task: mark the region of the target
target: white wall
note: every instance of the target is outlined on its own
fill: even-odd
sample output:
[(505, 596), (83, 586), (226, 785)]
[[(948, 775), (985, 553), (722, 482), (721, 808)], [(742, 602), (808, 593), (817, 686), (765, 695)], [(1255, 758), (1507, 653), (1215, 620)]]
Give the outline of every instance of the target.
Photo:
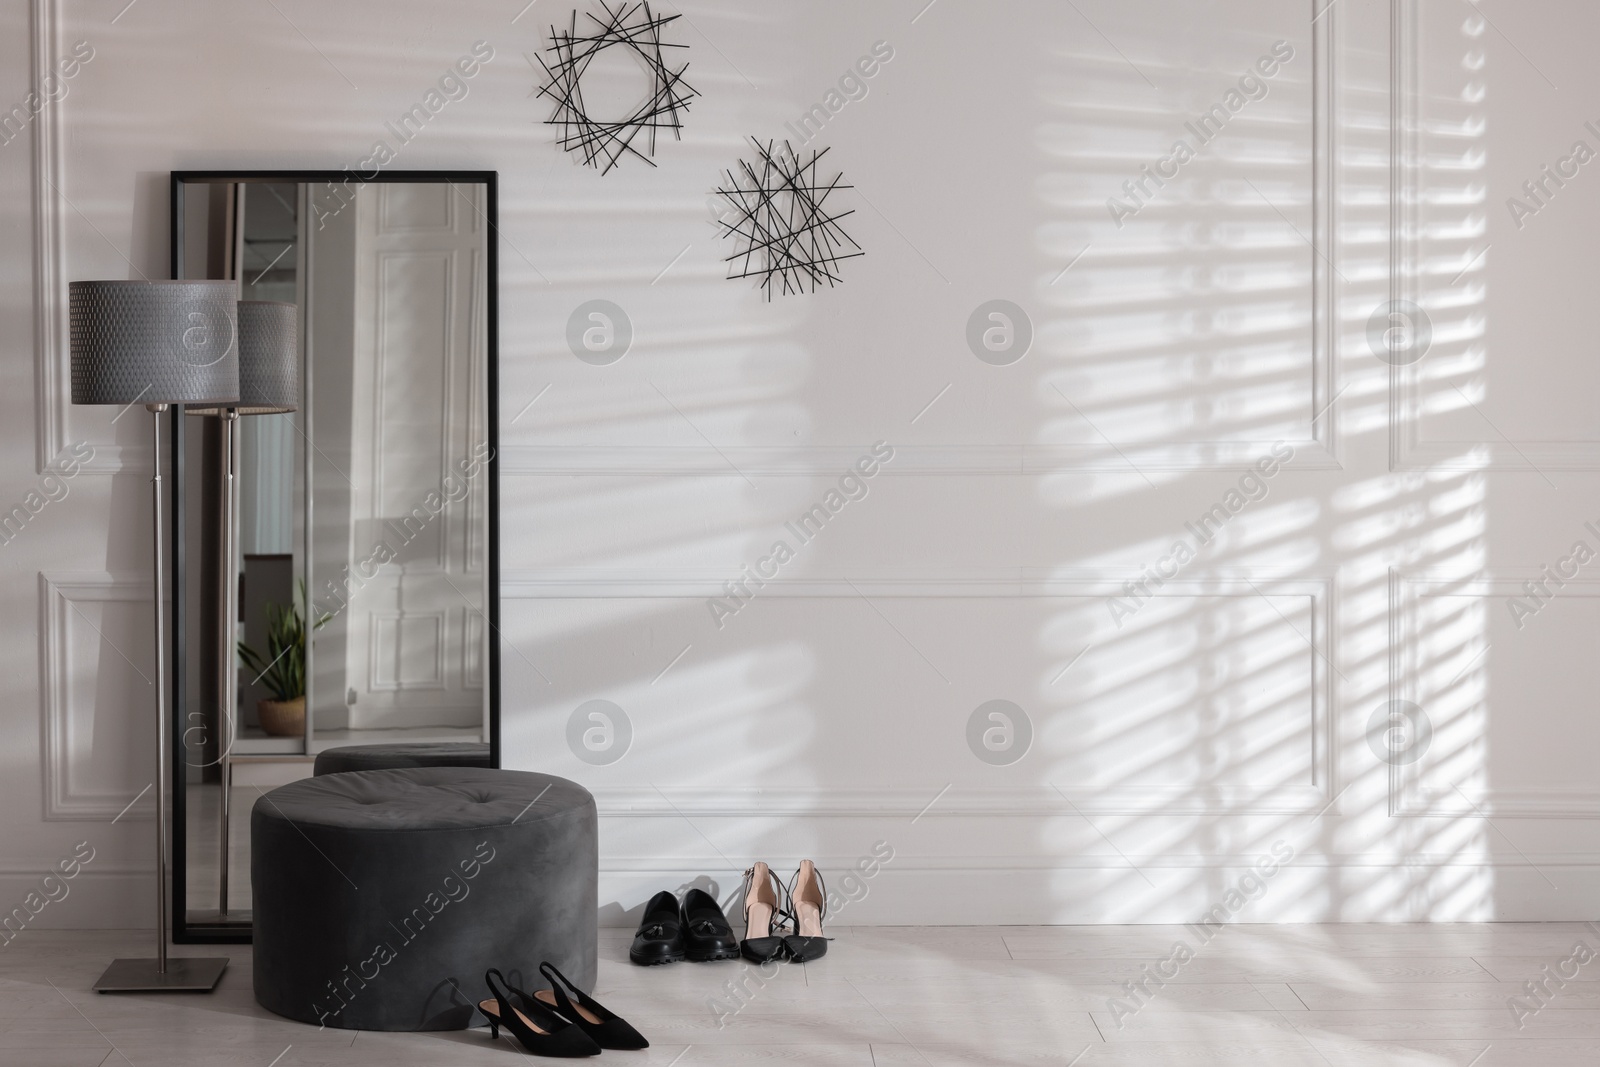
[[(700, 875), (727, 887), (753, 857), (784, 870), (805, 855), (836, 873), (887, 840), (896, 855), (842, 922), (1171, 921), (1203, 914), (1277, 841), (1294, 857), (1243, 919), (1521, 919), (1583, 917), (1596, 885), (1595, 582), (1588, 569), (1518, 629), (1506, 599), (1581, 539), (1600, 549), (1592, 344), (1583, 316), (1600, 185), (1585, 167), (1518, 228), (1504, 201), (1582, 138), (1597, 76), (1581, 51), (1600, 14), (1581, 3), (1405, 0), (1400, 99), (1413, 137), (1398, 179), (1404, 230), (1391, 227), (1389, 3), (1239, 3), (695, 3), (668, 32), (687, 44), (694, 101), (683, 138), (602, 178), (557, 150), (528, 60), (567, 5), (502, 3), (223, 5), (144, 0), (115, 18), (117, 4), (12, 0), (2, 8), (0, 103), (29, 92), (29, 40), (49, 58), (86, 38), (96, 54), (25, 138), (0, 147), (3, 500), (21, 500), (57, 449), (89, 441), (95, 466), (0, 552), (7, 616), (2, 906), (83, 838), (99, 850), (72, 896), (38, 921), (89, 926), (143, 921), (149, 801), (107, 824), (150, 778), (141, 599), (147, 554), (144, 419), (68, 408), (59, 303), (67, 278), (164, 276), (168, 170), (348, 166), (480, 38), (496, 57), (393, 164), (500, 171), (505, 679), (507, 763), (578, 778), (600, 798), (605, 915)], [(728, 281), (705, 197), (753, 136), (777, 137), (880, 39), (895, 55), (817, 139), (851, 184), (849, 230), (865, 249), (835, 290), (765, 302), (750, 283)], [(878, 439), (896, 449), (883, 474), (720, 630), (706, 605)], [(1138, 215), (1115, 227), (1106, 204), (1282, 38), (1296, 55)], [(1294, 458), (1134, 617), (1114, 619), (1110, 598), (1157, 561), (1280, 440)], [(1387, 301), (1396, 235), (1399, 292), (1428, 310), (1432, 346), (1420, 363), (1394, 370), (1369, 345), (1369, 319)], [(969, 314), (995, 297), (1021, 304), (1035, 329), (1027, 357), (1005, 368), (979, 362), (963, 338)], [(566, 349), (567, 317), (591, 298), (619, 303), (636, 332), (625, 359), (597, 368)], [(569, 715), (587, 700), (611, 700), (629, 716), (632, 747), (611, 765), (582, 763), (566, 743)], [(1024, 708), (1035, 736), (1022, 760), (994, 767), (968, 750), (968, 716), (997, 698)], [(1391, 768), (1369, 744), (1369, 720), (1391, 698), (1416, 701), (1434, 729), (1421, 759)], [(36, 281), (50, 313), (33, 320)]]

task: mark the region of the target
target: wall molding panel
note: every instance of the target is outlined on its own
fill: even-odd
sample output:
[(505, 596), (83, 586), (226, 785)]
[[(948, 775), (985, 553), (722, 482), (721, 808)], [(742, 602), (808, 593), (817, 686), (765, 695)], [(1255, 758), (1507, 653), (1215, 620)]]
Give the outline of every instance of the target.
[[(1464, 819), (1513, 818), (1519, 819), (1600, 820), (1600, 790), (1533, 786), (1481, 786), (1472, 782), (1442, 783), (1429, 754), (1438, 755), (1438, 722), (1433, 727), (1436, 741), (1418, 760), (1389, 766), (1389, 809), (1391, 816)], [(1464, 579), (1395, 572), (1391, 584), (1391, 609), (1395, 640), (1392, 647), (1390, 699), (1415, 702), (1427, 712), (1427, 694), (1422, 692), (1423, 677), (1429, 666), (1418, 644), (1428, 629), (1419, 618), (1419, 610), (1427, 598), (1447, 595), (1504, 602), (1508, 598), (1525, 596), (1523, 581), (1542, 577), (1536, 570), (1522, 575)], [(1600, 599), (1600, 581), (1569, 580), (1560, 592), (1560, 599)], [(1471, 679), (1493, 647), (1487, 644), (1480, 656), (1461, 669), (1457, 681)], [(1552, 745), (1567, 743), (1562, 736), (1548, 736)]]
[[(1297, 469), (1342, 469), (1337, 436), (1338, 373), (1335, 359), (1337, 250), (1332, 239), (1338, 224), (1333, 186), (1336, 169), (1336, 13), (1330, 12), (1313, 24), (1312, 155), (1312, 319), (1308, 349), (1312, 404), (1310, 437), (1287, 441), (1295, 450)], [(70, 443), (71, 425), (67, 336), (65, 222), (70, 206), (62, 193), (63, 108), (59, 103), (43, 109), (34, 125), (35, 231), (36, 465), (40, 472)], [(1270, 451), (1274, 440), (1098, 445), (937, 446), (897, 448), (897, 463), (885, 469), (888, 474), (1047, 474), (1068, 471), (1129, 472), (1129, 460), (1150, 471), (1242, 470)], [(502, 475), (580, 475), (732, 474), (729, 461), (749, 475), (833, 475), (861, 454), (854, 446), (775, 447), (547, 446), (507, 443), (499, 451)], [(58, 51), (62, 0), (32, 0), (34, 81), (51, 66)], [(107, 474), (148, 463), (148, 448), (91, 440), (96, 452), (83, 471)]]
[[(1430, 285), (1443, 294), (1449, 287), (1439, 273), (1437, 253), (1430, 262), (1422, 240), (1434, 230), (1421, 216), (1422, 206), (1429, 203), (1420, 186), (1429, 175), (1430, 156), (1422, 141), (1425, 128), (1420, 81), (1422, 27), (1418, 16), (1420, 0), (1390, 0), (1392, 39), (1389, 90), (1391, 104), (1389, 260), (1389, 301), (1409, 301), (1425, 308), (1423, 288)], [(1600, 437), (1565, 441), (1518, 440), (1494, 427), (1489, 435), (1477, 440), (1427, 440), (1421, 434), (1427, 398), (1429, 356), (1389, 370), (1389, 424), (1391, 469), (1398, 471), (1494, 471), (1499, 472), (1600, 471)], [(1455, 400), (1441, 388), (1438, 393), (1450, 404)]]
[[(123, 791), (84, 788), (74, 766), (78, 753), (73, 725), (72, 688), (72, 658), (75, 633), (82, 629), (105, 644), (111, 644), (73, 605), (81, 603), (150, 603), (150, 579), (148, 575), (83, 571), (57, 571), (38, 574), (45, 820), (108, 821), (118, 816), (138, 793), (137, 786)], [(129, 810), (127, 819), (150, 818), (149, 811)]]
[[(61, 189), (63, 179), (64, 110), (71, 95), (42, 108), (32, 124), (34, 207), (34, 240), (33, 253), (35, 385), (35, 473), (43, 473), (75, 438), (72, 430), (67, 277), (65, 242), (66, 215), (73, 209)], [(31, 0), (32, 84), (38, 85), (43, 75), (52, 69), (60, 52), (61, 0)], [(129, 466), (149, 467), (150, 449), (139, 446), (123, 446), (106, 439), (88, 441), (95, 453), (81, 468), (84, 473), (113, 474)]]
[[(1342, 470), (1337, 430), (1339, 386), (1336, 301), (1338, 218), (1334, 185), (1338, 162), (1334, 123), (1337, 113), (1336, 12), (1330, 10), (1312, 23), (1311, 160), (1311, 230), (1306, 251), (1311, 265), (1311, 320), (1306, 338), (1307, 371), (1311, 380), (1308, 436), (1285, 441), (1295, 449), (1294, 467), (1306, 470)], [(881, 470), (889, 476), (966, 474), (987, 475), (1046, 475), (1074, 470), (1138, 475), (1136, 471), (1179, 472), (1243, 470), (1271, 451), (1276, 440), (1102, 441), (1079, 445), (897, 445), (895, 461)], [(527, 444), (509, 437), (499, 451), (502, 476), (660, 475), (835, 476), (860, 456), (866, 445), (759, 446), (734, 444), (707, 446)], [(672, 345), (676, 340), (670, 334), (653, 336), (653, 343)]]
[[(34, 297), (35, 403), (36, 473), (42, 473), (65, 444), (66, 401), (70, 394), (63, 367), (68, 341), (63, 231), (58, 186), (61, 170), (61, 148), (57, 121), (62, 104), (58, 103), (43, 109), (34, 122), (32, 132), (34, 204), (33, 265)], [(31, 10), (32, 47), (31, 80), (35, 86), (54, 63), (59, 37), (59, 0), (33, 0)]]
[[(1158, 593), (1159, 598), (1236, 597), (1245, 600), (1304, 597), (1312, 629), (1306, 634), (1273, 607), (1302, 640), (1310, 683), (1304, 736), (1311, 747), (1308, 778), (1261, 790), (1229, 783), (1155, 788), (1057, 789), (1044, 784), (997, 790), (953, 785), (928, 816), (1054, 816), (1080, 811), (1087, 814), (1220, 816), (1250, 814), (1285, 816), (1338, 814), (1336, 740), (1330, 710), (1335, 704), (1331, 663), (1331, 581), (1324, 579), (1174, 579)], [(592, 786), (602, 817), (788, 817), (909, 818), (927, 809), (940, 784), (924, 787), (853, 789), (824, 785), (801, 789)], [(815, 578), (772, 581), (760, 594), (761, 600), (892, 598), (910, 599), (947, 598), (1022, 599), (1103, 598), (1122, 594), (1123, 577), (1114, 579), (956, 580), (941, 578)], [(606, 598), (698, 601), (723, 594), (724, 576), (683, 574), (671, 579), (515, 572), (502, 576), (503, 603)]]

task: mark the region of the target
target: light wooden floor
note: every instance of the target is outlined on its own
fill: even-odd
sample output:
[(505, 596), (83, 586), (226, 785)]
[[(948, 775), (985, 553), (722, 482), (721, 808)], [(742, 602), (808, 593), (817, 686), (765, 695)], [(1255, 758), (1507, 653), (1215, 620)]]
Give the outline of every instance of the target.
[[(1591, 1067), (1600, 1063), (1600, 958), (1592, 962), (1519, 1030), (1506, 1001), (1582, 942), (1600, 949), (1595, 932), (1579, 924), (1230, 926), (1204, 947), (1179, 927), (839, 928), (828, 957), (811, 965), (785, 965), (763, 987), (743, 962), (639, 968), (625, 962), (629, 930), (602, 931), (599, 999), (634, 1022), (655, 1044), (642, 1053), (606, 1053), (606, 1062), (686, 1067), (762, 1063), (865, 1067), (970, 1065), (1343, 1067), (1347, 1065)], [(104, 1064), (229, 1067), (474, 1065), (517, 1062), (517, 1051), (480, 1030), (440, 1034), (387, 1034), (317, 1029), (278, 1018), (253, 1004), (248, 947), (224, 947), (234, 960), (218, 992), (209, 996), (97, 996), (88, 990), (110, 957), (148, 954), (147, 934), (27, 930), (0, 951), (0, 1066), (89, 1067)], [(1107, 1004), (1119, 985), (1168, 954), (1179, 938), (1195, 949), (1194, 958), (1119, 1029)], [(742, 1007), (719, 1027), (711, 999), (732, 1010), (725, 983), (747, 980)], [(207, 947), (184, 947), (183, 954), (208, 955)]]

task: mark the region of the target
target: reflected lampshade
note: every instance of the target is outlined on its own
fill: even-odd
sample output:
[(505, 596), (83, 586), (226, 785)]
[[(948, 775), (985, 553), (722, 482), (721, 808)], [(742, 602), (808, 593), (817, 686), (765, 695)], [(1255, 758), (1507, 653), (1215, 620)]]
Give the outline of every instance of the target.
[(238, 408), (240, 414), (271, 414), (292, 412), (297, 409), (299, 388), (298, 365), (298, 309), (294, 303), (270, 301), (241, 301), (238, 306), (240, 377), (240, 398)]
[[(241, 301), (237, 304), (239, 363), (239, 400), (230, 406), (240, 415), (280, 414), (297, 410), (299, 387), (298, 364), (298, 308), (292, 303), (269, 301)], [(219, 407), (190, 408), (185, 413), (196, 415), (217, 415)]]
[(84, 281), (69, 283), (69, 306), (72, 402), (76, 404), (155, 404), (232, 403), (239, 394), (236, 281)]

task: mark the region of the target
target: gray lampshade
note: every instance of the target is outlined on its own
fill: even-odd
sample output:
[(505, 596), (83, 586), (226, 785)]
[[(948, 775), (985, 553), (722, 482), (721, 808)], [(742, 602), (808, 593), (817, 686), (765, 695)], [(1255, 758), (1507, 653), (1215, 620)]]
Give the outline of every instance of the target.
[[(239, 399), (232, 407), (241, 415), (279, 414), (297, 410), (299, 389), (298, 368), (298, 308), (292, 303), (269, 301), (239, 301), (237, 306), (239, 365)], [(195, 415), (216, 415), (221, 407), (187, 407), (185, 413)]]
[(83, 281), (69, 284), (72, 402), (76, 404), (156, 404), (229, 403), (238, 397), (237, 283), (232, 281)]

